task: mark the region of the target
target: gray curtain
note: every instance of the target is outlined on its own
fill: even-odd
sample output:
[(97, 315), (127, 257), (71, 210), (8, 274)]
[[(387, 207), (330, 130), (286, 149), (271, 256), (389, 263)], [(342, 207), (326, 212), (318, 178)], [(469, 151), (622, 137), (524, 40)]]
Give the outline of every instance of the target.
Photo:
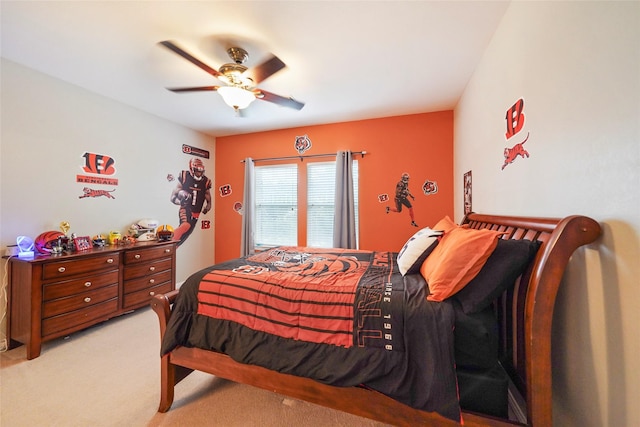
[(244, 191), (243, 200), (242, 232), (241, 235), (241, 251), (240, 256), (246, 256), (254, 253), (255, 243), (254, 237), (255, 227), (255, 169), (254, 162), (249, 156), (245, 161)]
[(336, 159), (335, 201), (333, 246), (337, 248), (346, 248), (357, 249), (355, 216), (353, 182), (352, 153), (349, 151), (338, 151)]

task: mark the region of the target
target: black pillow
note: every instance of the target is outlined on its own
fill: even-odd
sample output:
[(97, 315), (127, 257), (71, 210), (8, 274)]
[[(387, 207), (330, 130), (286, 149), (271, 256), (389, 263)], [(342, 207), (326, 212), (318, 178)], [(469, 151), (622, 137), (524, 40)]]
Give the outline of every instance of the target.
[(502, 292), (515, 284), (515, 280), (522, 274), (540, 246), (540, 241), (499, 239), (496, 248), (478, 274), (461, 290), (454, 296), (461, 304), (464, 313), (474, 313), (479, 312), (490, 305)]

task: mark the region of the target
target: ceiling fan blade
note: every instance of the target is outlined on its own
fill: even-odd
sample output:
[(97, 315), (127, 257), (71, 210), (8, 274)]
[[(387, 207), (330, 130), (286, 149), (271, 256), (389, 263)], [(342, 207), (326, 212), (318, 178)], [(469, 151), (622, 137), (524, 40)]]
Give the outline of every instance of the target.
[(215, 77), (220, 77), (221, 73), (194, 57), (171, 41), (161, 41), (160, 44), (187, 60), (210, 74)]
[(255, 84), (259, 83), (282, 69), (286, 67), (286, 64), (277, 57), (273, 55), (271, 58), (259, 65), (251, 69), (249, 73)]
[(256, 93), (256, 97), (259, 99), (277, 104), (285, 107), (292, 108), (297, 110), (301, 110), (305, 104), (294, 99), (290, 97), (285, 97), (269, 92), (265, 91), (261, 89), (256, 89), (254, 92)]
[(173, 88), (166, 88), (169, 90), (173, 92), (179, 93), (184, 92), (208, 91), (215, 91), (221, 86), (200, 86), (199, 87), (195, 87)]

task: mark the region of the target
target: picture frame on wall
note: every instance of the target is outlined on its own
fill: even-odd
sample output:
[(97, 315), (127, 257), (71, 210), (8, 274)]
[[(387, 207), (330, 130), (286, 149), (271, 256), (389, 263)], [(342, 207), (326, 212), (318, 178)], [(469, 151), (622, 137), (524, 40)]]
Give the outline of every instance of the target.
[(463, 190), (464, 198), (464, 213), (465, 215), (472, 212), (472, 173), (473, 172), (469, 171), (464, 174), (463, 182), (464, 184), (464, 192)]

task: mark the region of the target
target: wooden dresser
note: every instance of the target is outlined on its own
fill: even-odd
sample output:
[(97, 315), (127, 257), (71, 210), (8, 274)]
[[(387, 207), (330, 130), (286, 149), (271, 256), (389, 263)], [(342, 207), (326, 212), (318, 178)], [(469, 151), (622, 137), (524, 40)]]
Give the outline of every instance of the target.
[(40, 356), (42, 342), (61, 337), (149, 304), (151, 297), (157, 293), (165, 293), (175, 289), (176, 242), (140, 242), (132, 245), (110, 246), (69, 254), (38, 256), (32, 259), (10, 258), (9, 265), (8, 310), (7, 331), (10, 345), (14, 346), (16, 342), (26, 344), (27, 360)]

